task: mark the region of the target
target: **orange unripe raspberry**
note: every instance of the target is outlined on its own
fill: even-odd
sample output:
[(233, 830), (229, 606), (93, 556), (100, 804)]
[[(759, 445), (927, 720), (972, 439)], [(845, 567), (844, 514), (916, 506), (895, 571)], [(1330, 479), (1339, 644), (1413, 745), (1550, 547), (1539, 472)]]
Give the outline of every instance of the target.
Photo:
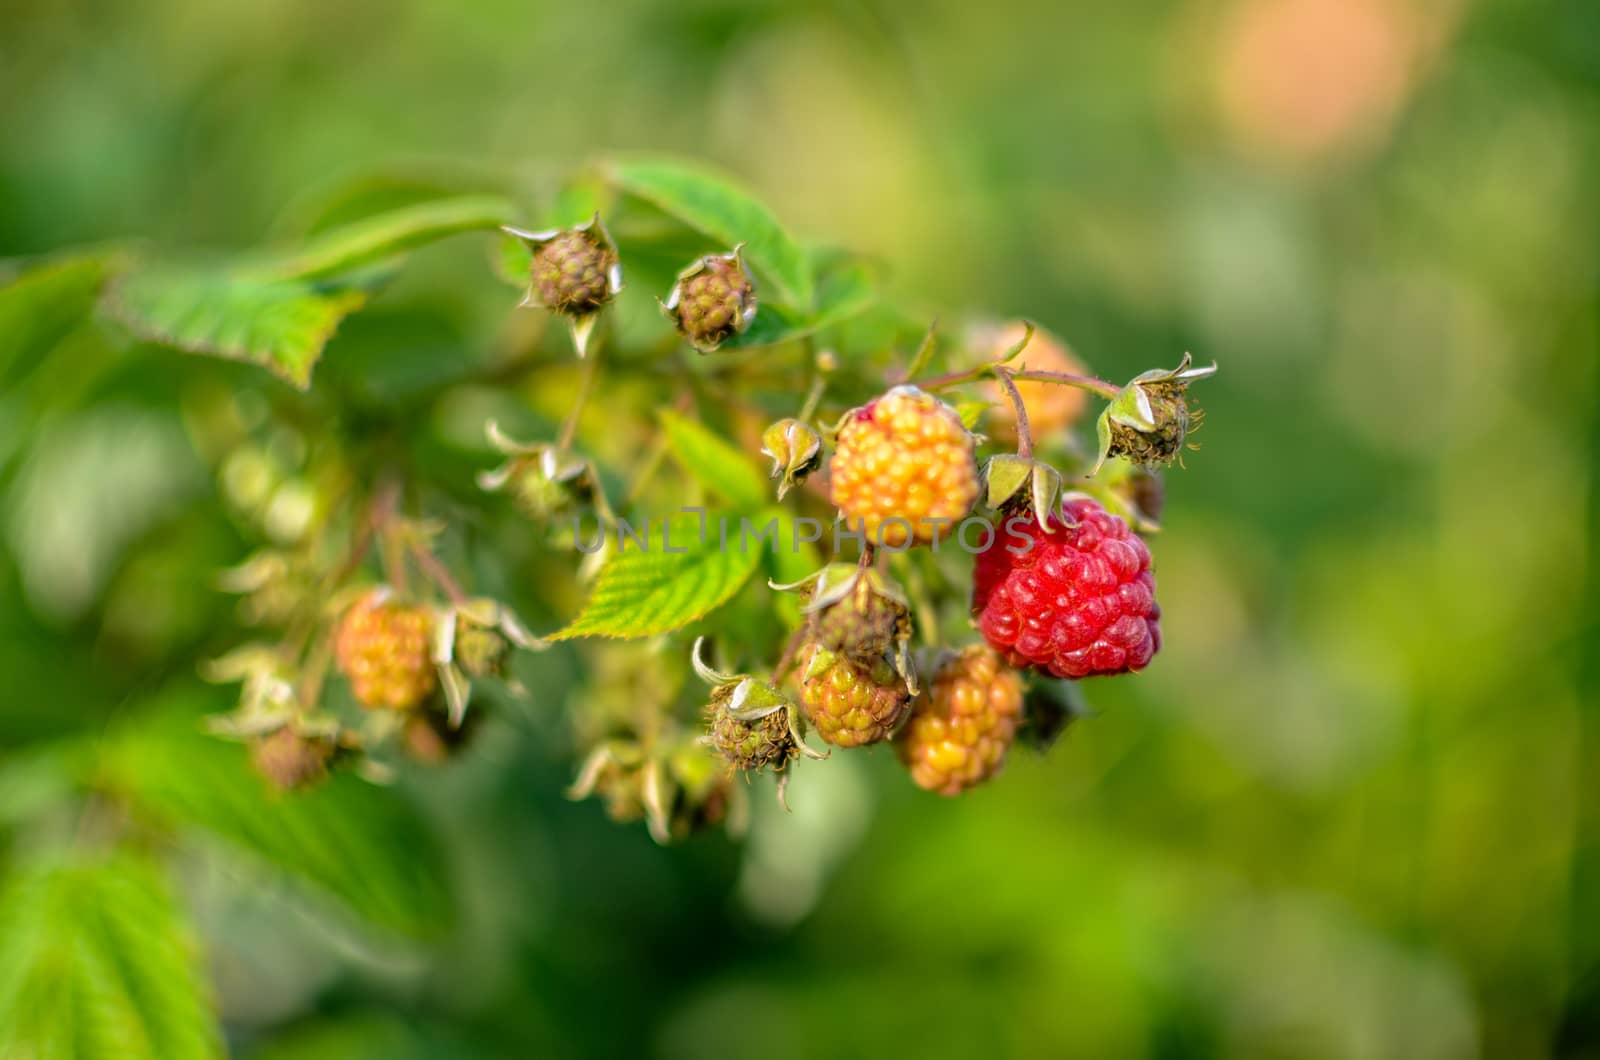
[(437, 676), (431, 654), (432, 619), (426, 610), (389, 601), (382, 591), (368, 594), (349, 609), (339, 624), (335, 644), (337, 667), (349, 682), (356, 699), (364, 706), (406, 710), (421, 704), (436, 688)]
[(801, 690), (802, 706), (807, 718), (823, 740), (839, 747), (856, 747), (887, 740), (910, 708), (911, 697), (903, 679), (885, 657), (866, 665), (818, 646), (813, 650), (805, 671)]
[(928, 791), (954, 796), (998, 774), (1023, 718), (1023, 696), (1020, 675), (985, 645), (973, 645), (943, 661), (929, 686), (919, 698), (910, 719), (897, 739), (897, 749), (914, 782)]
[(911, 386), (901, 386), (847, 415), (840, 429), (830, 467), (830, 497), (852, 528), (863, 527), (868, 541), (891, 548), (932, 541), (953, 534), (955, 524), (969, 513), (980, 492), (973, 437), (963, 426), (957, 413), (942, 401)]
[[(1034, 380), (1019, 380), (1016, 384), (1028, 416), (1032, 438), (1039, 443), (1045, 443), (1075, 425), (1088, 407), (1089, 393), (1074, 386)], [(1019, 370), (1048, 371), (1087, 375), (1088, 369), (1062, 340), (1049, 332), (1036, 328), (1032, 340), (1009, 366)], [(997, 380), (990, 380), (985, 386), (985, 397), (996, 406), (989, 410), (985, 421), (989, 431), (998, 442), (1013, 446), (1017, 441), (1015, 416), (1005, 391)], [(1002, 356), (1026, 335), (1026, 326), (1021, 321), (978, 329), (974, 339), (984, 361), (992, 361)]]

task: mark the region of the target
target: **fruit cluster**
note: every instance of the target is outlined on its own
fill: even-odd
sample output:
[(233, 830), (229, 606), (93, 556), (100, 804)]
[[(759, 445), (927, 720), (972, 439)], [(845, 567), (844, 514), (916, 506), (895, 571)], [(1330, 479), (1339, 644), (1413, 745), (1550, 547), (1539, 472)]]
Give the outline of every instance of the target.
[[(469, 599), (431, 549), (432, 527), (397, 514), (395, 490), (386, 488), (355, 504), (347, 554), (332, 563), (315, 547), (261, 553), (227, 576), (225, 586), (244, 595), (243, 615), (255, 624), (279, 627), (281, 640), (246, 645), (212, 664), (211, 678), (242, 684), (239, 706), (231, 713), (211, 720), (213, 732), (246, 742), (254, 769), (274, 788), (292, 790), (319, 782), (336, 766), (350, 765), (372, 780), (391, 774), (390, 751), (429, 765), (444, 760), (460, 746), (468, 728), (466, 714), (475, 678), (508, 680), (507, 661), (512, 647), (541, 647), (502, 603), (488, 599)], [(373, 585), (361, 568), (376, 541), (388, 583)], [(413, 563), (430, 583), (424, 592), (407, 591)], [(326, 685), (330, 670), (338, 673), (347, 697)]]
[[(1141, 534), (1156, 530), (1162, 490), (1154, 465), (1168, 463), (1200, 417), (1184, 396), (1188, 381), (1210, 373), (1184, 363), (1174, 372), (1146, 373), (1121, 390), (1079, 374), (1083, 366), (1051, 336), (1039, 340), (1047, 369), (1008, 368), (1036, 337), (1030, 325), (977, 332), (1007, 346), (989, 348), (978, 366), (917, 385), (900, 384), (842, 415), (832, 428), (813, 428), (803, 416), (779, 421), (762, 435), (781, 494), (823, 465), (823, 445), (831, 441), (827, 496), (864, 542), (859, 563), (834, 562), (794, 586), (804, 597), (803, 618), (770, 677), (740, 676), (737, 688), (761, 688), (761, 714), (729, 710), (726, 682), (711, 697), (709, 743), (733, 770), (777, 772), (783, 784), (811, 729), (824, 743), (844, 749), (891, 743), (917, 785), (943, 795), (957, 795), (996, 776), (1022, 732), (1045, 744), (1072, 717), (1042, 685), (1139, 671), (1150, 663), (1162, 643), (1151, 555)], [(974, 551), (969, 615), (982, 641), (922, 653), (932, 679), (922, 682), (909, 643), (918, 622), (928, 622), (931, 643), (941, 632), (935, 601), (919, 600), (916, 610), (886, 568), (885, 555), (948, 541), (954, 528), (975, 517), (982, 521), (981, 545)], [(1018, 448), (978, 466), (978, 438), (933, 390), (985, 380), (1010, 406), (993, 428)], [(1070, 467), (1075, 457), (1068, 434), (1085, 407), (1083, 388), (1109, 398), (1096, 479), (1080, 476), (1067, 491), (1062, 470), (1033, 456), (1036, 427)]]
[[(659, 301), (673, 354), (725, 352), (694, 373), (684, 363), (654, 374), (685, 381), (642, 456), (579, 449), (581, 422), (612, 327), (600, 330), (623, 288), (623, 255), (598, 213), (581, 225), (543, 230), (504, 229), (527, 250), (523, 303), (565, 321), (582, 362), (576, 394), (555, 441), (516, 441), (490, 421), (487, 441), (505, 459), (476, 478), (483, 491), (501, 493), (555, 545), (589, 554), (571, 563), (580, 580), (599, 579), (589, 603), (613, 615), (579, 621), (544, 642), (531, 636), (499, 601), (469, 598), (434, 552), (441, 524), (400, 514), (403, 485), (345, 492), (318, 525), (342, 528), (343, 547), (264, 553), (231, 576), (250, 620), (282, 629), (282, 640), (219, 660), (217, 676), (243, 683), (240, 707), (217, 727), (248, 742), (256, 769), (281, 789), (309, 785), (343, 762), (382, 777), (386, 747), (427, 762), (446, 758), (460, 745), (473, 680), (506, 677), (509, 651), (595, 635), (626, 640), (580, 644), (590, 666), (569, 713), (581, 763), (571, 795), (597, 798), (616, 820), (643, 820), (662, 843), (715, 824), (738, 829), (749, 774), (774, 773), (781, 800), (800, 761), (885, 745), (919, 788), (950, 797), (994, 780), (1017, 745), (1044, 746), (1079, 714), (1078, 682), (1143, 670), (1162, 647), (1149, 535), (1160, 529), (1163, 469), (1177, 460), (1202, 419), (1187, 390), (1215, 367), (1145, 371), (1123, 387), (1095, 378), (1066, 343), (1023, 322), (972, 324), (944, 374), (927, 374), (939, 346), (932, 331), (906, 364), (891, 352), (852, 364), (815, 345), (783, 283), (766, 294), (772, 258), (747, 264), (742, 246), (692, 259)], [(630, 567), (621, 527), (683, 497), (648, 489), (670, 449), (693, 486), (793, 523), (824, 515), (835, 525), (834, 554), (768, 584), (778, 595), (723, 618), (739, 586), (705, 588), (718, 575), (654, 560)], [(744, 463), (759, 439), (776, 487), (770, 501)], [(1075, 439), (1094, 397), (1106, 402), (1096, 421), (1097, 452)], [(766, 363), (762, 344), (804, 351), (805, 364)], [(692, 628), (701, 635), (682, 653), (661, 637)], [(802, 372), (810, 384), (798, 409), (770, 395), (799, 392)], [(756, 665), (718, 670), (709, 651)], [(583, 520), (599, 524), (598, 548), (584, 546)], [(607, 486), (626, 480), (626, 500), (613, 509)], [(769, 371), (761, 398), (742, 376)], [(709, 424), (717, 418), (738, 441), (725, 441)]]
[[(701, 746), (718, 766), (694, 757), (686, 731), (662, 705), (623, 711), (625, 720), (589, 734), (590, 754), (573, 794), (601, 796), (614, 818), (644, 818), (663, 842), (698, 824), (728, 818), (741, 790), (726, 783), (733, 774), (775, 773), (781, 797), (796, 762), (821, 755), (807, 744), (808, 732), (838, 750), (892, 744), (916, 785), (944, 795), (955, 795), (994, 778), (1023, 734), (1042, 745), (1075, 716), (1046, 685), (1138, 671), (1150, 663), (1162, 642), (1151, 557), (1142, 535), (1156, 530), (1162, 491), (1157, 467), (1174, 461), (1201, 417), (1187, 402), (1187, 384), (1212, 372), (1183, 361), (1176, 370), (1145, 372), (1123, 388), (1094, 379), (1063, 342), (1022, 322), (968, 329), (969, 366), (931, 379), (899, 382), (842, 411), (830, 427), (815, 419), (826, 385), (814, 385), (802, 409), (773, 423), (760, 435), (779, 499), (825, 469), (825, 488), (801, 491), (800, 509), (825, 497), (861, 548), (856, 562), (836, 558), (802, 581), (772, 587), (800, 594), (800, 617), (770, 669), (733, 674), (708, 667), (695, 643), (694, 670), (711, 688), (703, 697)], [(743, 332), (756, 314), (755, 282), (738, 249), (704, 257), (683, 270), (661, 308), (695, 350), (710, 353)], [(610, 518), (593, 465), (569, 449), (570, 433), (557, 445), (496, 442), (513, 459), (483, 481), (488, 488), (508, 487), (535, 519), (587, 505), (603, 523)], [(925, 582), (941, 546), (974, 541), (968, 620), (982, 640), (945, 649), (939, 603), (924, 591), (914, 602), (895, 574), (903, 572)], [(581, 230), (533, 234), (512, 230), (534, 253), (528, 302), (585, 320), (604, 300), (575, 309), (546, 290), (550, 256)], [(1016, 451), (981, 459), (970, 415), (937, 396), (942, 390), (971, 385), (990, 400), (989, 433)], [(1072, 437), (1092, 394), (1108, 400), (1097, 426), (1101, 446), (1092, 468)], [(911, 639), (919, 627), (923, 633), (922, 680)], [(928, 343), (902, 380), (924, 366)], [(741, 654), (762, 654), (762, 645), (739, 644)], [(1055, 462), (1035, 456), (1036, 436)], [(582, 233), (605, 232), (596, 217)], [(588, 336), (574, 324), (581, 354)]]

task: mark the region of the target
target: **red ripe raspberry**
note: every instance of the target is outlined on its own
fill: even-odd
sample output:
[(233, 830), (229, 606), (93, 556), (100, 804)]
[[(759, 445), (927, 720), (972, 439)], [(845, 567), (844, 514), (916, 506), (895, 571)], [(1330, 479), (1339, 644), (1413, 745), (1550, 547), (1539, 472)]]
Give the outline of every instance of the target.
[(1023, 716), (1023, 698), (1020, 675), (985, 645), (974, 645), (942, 661), (929, 689), (918, 699), (910, 719), (897, 738), (897, 751), (916, 784), (929, 791), (953, 796), (998, 774)]
[(437, 676), (431, 654), (431, 619), (425, 609), (387, 601), (383, 592), (375, 592), (356, 602), (342, 619), (336, 636), (335, 651), (338, 668), (349, 681), (356, 699), (364, 706), (405, 710), (417, 706), (436, 688)]
[(1013, 664), (1068, 679), (1136, 671), (1147, 665), (1161, 644), (1149, 550), (1122, 520), (1089, 498), (1063, 501), (1063, 515), (1076, 526), (1011, 519), (1000, 527), (990, 547), (976, 557), (974, 577), (973, 611), (984, 637)]

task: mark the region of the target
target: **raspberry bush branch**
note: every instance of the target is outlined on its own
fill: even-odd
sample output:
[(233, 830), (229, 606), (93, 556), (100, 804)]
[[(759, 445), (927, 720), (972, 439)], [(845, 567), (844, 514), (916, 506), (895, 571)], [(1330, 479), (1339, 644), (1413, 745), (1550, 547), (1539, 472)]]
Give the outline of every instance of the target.
[(1079, 388), (1102, 397), (1115, 398), (1120, 391), (1118, 387), (1103, 380), (1064, 372), (1022, 370), (1009, 373), (1014, 380), (1046, 382)]
[[(214, 728), (247, 744), (255, 767), (280, 789), (302, 789), (341, 769), (392, 777), (401, 761), (448, 761), (481, 737), (477, 719), (521, 692), (518, 653), (560, 644), (587, 676), (567, 704), (531, 692), (532, 709), (563, 716), (572, 733), (574, 796), (598, 798), (613, 818), (642, 821), (661, 842), (741, 820), (747, 793), (739, 774), (770, 774), (795, 799), (794, 764), (829, 749), (890, 748), (917, 785), (949, 796), (994, 780), (1021, 734), (1051, 733), (1076, 716), (1080, 681), (1142, 670), (1160, 649), (1160, 626), (1147, 534), (1160, 522), (1164, 469), (1180, 458), (1201, 418), (1187, 387), (1215, 371), (1183, 361), (1118, 386), (1096, 376), (1062, 340), (1028, 323), (970, 319), (942, 332), (885, 300), (874, 263), (842, 249), (802, 244), (746, 189), (697, 165), (623, 158), (581, 170), (546, 201), (519, 205), (480, 199), (392, 212), (214, 270), (136, 255), (108, 266), (102, 312), (138, 338), (264, 366), (302, 390), (273, 389), (264, 422), (230, 435), (217, 451), (268, 452), (275, 431), (299, 437), (310, 513), (288, 526), (283, 507), (252, 499), (237, 514), (259, 548), (228, 582), (257, 636), (206, 670), (239, 686), (239, 705)], [(403, 253), (464, 232), (489, 237), (508, 312), (534, 336), (547, 318), (561, 326), (511, 356), (445, 365), (388, 410), (351, 412), (365, 381), (330, 337), (340, 321), (379, 300)], [(441, 457), (411, 445), (415, 424), (458, 411), (464, 394), (481, 403), (481, 442)], [(702, 654), (713, 643), (745, 672), (713, 670)], [(218, 481), (237, 484), (240, 462), (220, 455)], [(516, 617), (518, 609), (541, 617), (539, 638)], [(1086, 439), (1090, 399), (1105, 401)]]

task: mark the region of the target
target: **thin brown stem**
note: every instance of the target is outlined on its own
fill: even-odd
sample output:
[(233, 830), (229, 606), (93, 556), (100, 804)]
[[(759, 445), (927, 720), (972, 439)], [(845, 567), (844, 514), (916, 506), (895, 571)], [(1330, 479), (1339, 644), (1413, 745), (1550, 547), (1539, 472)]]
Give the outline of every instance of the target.
[(452, 604), (460, 605), (466, 602), (467, 596), (455, 578), (440, 560), (428, 549), (419, 542), (413, 541), (409, 547), (409, 552), (424, 575), (446, 594)]
[(579, 385), (579, 392), (564, 424), (557, 443), (557, 448), (563, 450), (569, 447), (574, 439), (596, 375), (600, 352), (598, 344), (584, 360)]
[(991, 365), (986, 363), (972, 368), (955, 371), (921, 381), (914, 381), (910, 384), (926, 392), (931, 392), (977, 380), (989, 372)]
[(1070, 373), (1037, 370), (1012, 371), (1011, 376), (1017, 380), (1047, 382), (1072, 386), (1092, 392), (1108, 399), (1115, 398), (1121, 392), (1121, 388), (1114, 384), (1098, 378)]
[(791, 633), (787, 640), (782, 654), (772, 672), (772, 684), (780, 687), (796, 661), (796, 656), (805, 639), (805, 635), (810, 624), (808, 619), (802, 621), (802, 625)]
[(404, 560), (404, 549), (397, 524), (401, 497), (401, 479), (391, 472), (383, 476), (372, 500), (369, 518), (370, 531), (377, 539), (385, 579), (397, 594), (404, 596), (407, 590), (408, 576)]
[(1025, 403), (1015, 382), (1011, 371), (1003, 367), (995, 366), (993, 371), (1013, 407), (1016, 422), (1017, 446), (1017, 455), (1027, 460), (1032, 454), (1032, 438)]
[[(1035, 370), (1017, 371), (1006, 369), (1013, 379), (1021, 381), (1039, 381), (1071, 386), (1092, 392), (1106, 398), (1114, 398), (1121, 392), (1121, 388), (1110, 382), (1094, 377), (1062, 372)], [(990, 362), (973, 368), (949, 373), (913, 384), (924, 391), (931, 392), (975, 381), (986, 375), (995, 375), (1005, 362)]]
[(315, 710), (334, 654), (337, 625), (330, 625), (321, 636), (301, 672), (301, 680), (297, 690), (298, 706), (302, 712)]
[(404, 559), (405, 550), (398, 539), (398, 536), (392, 524), (380, 535), (379, 546), (385, 580), (395, 593), (402, 598), (408, 596), (409, 574)]

